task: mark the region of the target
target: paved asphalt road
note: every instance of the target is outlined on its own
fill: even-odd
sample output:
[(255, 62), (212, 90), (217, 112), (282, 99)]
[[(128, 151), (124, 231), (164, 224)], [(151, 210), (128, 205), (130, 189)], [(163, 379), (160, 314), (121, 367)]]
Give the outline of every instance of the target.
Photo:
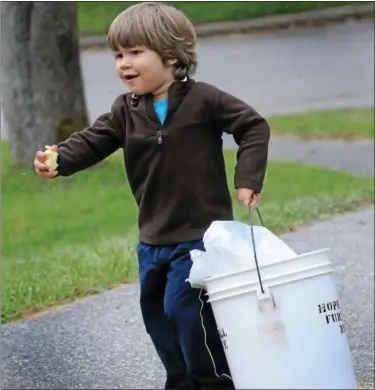
[[(140, 318), (138, 284), (132, 284), (80, 302), (37, 320), (1, 327), (2, 356), (1, 363), (2, 372), (1, 376), (2, 388), (23, 389), (27, 388), (52, 389), (104, 388), (115, 389), (163, 388), (164, 375), (153, 348), (145, 332)], [(338, 285), (342, 307), (354, 364), (359, 381), (363, 383), (373, 382), (374, 374), (374, 209), (371, 207), (358, 212), (337, 217), (330, 221), (318, 223), (294, 233), (285, 236), (285, 241), (299, 253), (329, 247)]]
[[(264, 115), (294, 112), (316, 109), (352, 106), (369, 106), (374, 104), (374, 25), (372, 20), (358, 23), (336, 24), (321, 28), (313, 28), (283, 31), (268, 34), (238, 35), (203, 39), (199, 41), (199, 66), (196, 79), (212, 83), (252, 105)], [(115, 75), (113, 57), (109, 51), (86, 51), (82, 53), (82, 65), (87, 103), (91, 120), (109, 109), (115, 97), (124, 92), (124, 87)], [(6, 126), (1, 128), (3, 137), (7, 133)]]
[[(321, 108), (348, 106), (366, 106), (374, 104), (374, 28), (373, 20), (360, 23), (332, 25), (326, 28), (318, 28), (284, 31), (271, 34), (253, 35), (237, 35), (204, 39), (199, 42), (199, 67), (195, 79), (212, 83), (244, 100), (265, 115), (278, 113), (295, 112)], [(124, 87), (114, 74), (114, 61), (109, 51), (88, 51), (83, 54), (82, 60), (85, 84), (87, 88), (87, 102), (91, 114), (95, 116), (106, 110), (117, 95), (123, 93)]]

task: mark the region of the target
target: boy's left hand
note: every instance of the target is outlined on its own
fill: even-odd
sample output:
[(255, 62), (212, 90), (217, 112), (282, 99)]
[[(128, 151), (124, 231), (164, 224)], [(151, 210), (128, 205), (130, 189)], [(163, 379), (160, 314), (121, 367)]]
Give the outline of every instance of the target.
[(260, 202), (260, 194), (255, 193), (253, 190), (245, 188), (240, 188), (238, 189), (237, 190), (237, 199), (240, 204), (247, 208), (250, 206), (251, 207), (257, 207)]

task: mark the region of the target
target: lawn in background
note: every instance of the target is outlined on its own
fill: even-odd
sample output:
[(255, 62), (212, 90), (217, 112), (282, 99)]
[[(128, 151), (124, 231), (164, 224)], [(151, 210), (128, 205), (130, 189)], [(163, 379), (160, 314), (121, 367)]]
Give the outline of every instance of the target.
[[(137, 276), (135, 249), (137, 241), (137, 210), (126, 179), (121, 155), (115, 153), (102, 165), (77, 174), (69, 178), (58, 178), (54, 180), (41, 180), (30, 171), (24, 172), (7, 168), (7, 147), (3, 142), (2, 199), (2, 278), (2, 311), (1, 318), (3, 322), (18, 318), (30, 311), (38, 310), (54, 304), (100, 292), (122, 283), (135, 280)], [(306, 167), (291, 163), (270, 163), (266, 178), (261, 209), (267, 227), (278, 234), (292, 230), (312, 220), (354, 209), (361, 205), (372, 203), (374, 196), (373, 179), (358, 178), (324, 169)], [(233, 174), (236, 159), (235, 152), (225, 151), (229, 183), (234, 199)], [(236, 219), (247, 222), (247, 212), (235, 203)]]
[(332, 110), (316, 111), (298, 114), (277, 116), (267, 118), (273, 133), (280, 135), (289, 135), (304, 139), (343, 139), (347, 140), (362, 139), (374, 139), (374, 107), (370, 108), (355, 108), (336, 110)]
[[(288, 13), (295, 13), (315, 9), (341, 6), (355, 3), (342, 1), (334, 2), (327, 1), (303, 2), (298, 1), (294, 2), (231, 2), (226, 1), (222, 2), (196, 2), (183, 1), (179, 2), (169, 2), (186, 13), (195, 24), (218, 22), (232, 20), (238, 20), (251, 19), (265, 16)], [(110, 1), (86, 2), (82, 1), (78, 3), (78, 20), (79, 30), (82, 35), (97, 34), (106, 34), (111, 23), (117, 15), (131, 5), (139, 2), (116, 2)]]

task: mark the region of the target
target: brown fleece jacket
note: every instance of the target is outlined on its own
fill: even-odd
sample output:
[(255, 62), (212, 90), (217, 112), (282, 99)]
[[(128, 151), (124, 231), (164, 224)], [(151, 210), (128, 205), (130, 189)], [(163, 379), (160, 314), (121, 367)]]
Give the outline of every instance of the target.
[(124, 151), (125, 166), (129, 183), (139, 209), (140, 241), (155, 245), (168, 245), (202, 238), (205, 231), (214, 220), (233, 220), (231, 199), (227, 183), (222, 147), (222, 133), (231, 133), (239, 146), (234, 181), (236, 188), (246, 188), (261, 192), (266, 171), (270, 130), (266, 120), (245, 103), (211, 85), (188, 78), (187, 81), (176, 81), (168, 90), (168, 111), (165, 123), (161, 124), (155, 112), (152, 95), (133, 96), (129, 93), (120, 96), (115, 100), (110, 113), (101, 116), (89, 127), (77, 133), (58, 145), (58, 171), (60, 176), (68, 176), (96, 164), (120, 148)]

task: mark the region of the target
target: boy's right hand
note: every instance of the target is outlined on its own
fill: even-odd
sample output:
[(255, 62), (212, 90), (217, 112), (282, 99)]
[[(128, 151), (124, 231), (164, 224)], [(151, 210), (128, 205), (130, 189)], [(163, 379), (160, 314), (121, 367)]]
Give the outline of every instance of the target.
[[(46, 152), (38, 151), (36, 154), (34, 161), (34, 167), (35, 171), (38, 175), (39, 176), (43, 178), (51, 178), (56, 177), (58, 173), (57, 170), (52, 170), (50, 171), (46, 164), (47, 156)], [(53, 151), (57, 153), (57, 145), (54, 145), (49, 148)]]

